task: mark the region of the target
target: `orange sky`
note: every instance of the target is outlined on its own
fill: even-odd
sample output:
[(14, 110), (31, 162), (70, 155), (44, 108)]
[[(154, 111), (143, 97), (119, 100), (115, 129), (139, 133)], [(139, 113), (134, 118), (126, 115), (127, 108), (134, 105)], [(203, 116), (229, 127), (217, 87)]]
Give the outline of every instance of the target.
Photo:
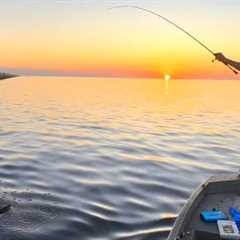
[[(133, 9), (126, 9), (107, 11), (107, 7), (114, 5), (114, 1), (104, 1), (100, 4), (92, 0), (84, 4), (77, 1), (70, 1), (70, 3), (60, 3), (56, 1), (49, 3), (44, 3), (33, 1), (24, 1), (18, 2), (11, 0), (6, 3), (1, 4), (2, 13), (0, 22), (1, 32), (1, 39), (0, 50), (1, 54), (0, 69), (29, 74), (42, 74), (104, 76), (149, 77), (161, 77), (165, 74), (169, 74), (176, 78), (233, 78), (232, 73), (220, 63), (211, 64), (212, 56), (205, 50), (199, 46), (185, 35), (169, 25), (156, 18)], [(236, 30), (240, 21), (240, 5), (239, 1), (218, 0), (209, 1), (203, 0), (201, 4), (188, 1), (181, 1), (171, 0), (166, 3), (162, 3), (151, 0), (147, 1), (141, 0), (138, 4), (156, 11), (177, 22), (199, 38), (215, 51), (223, 51), (226, 55), (236, 59), (240, 58), (240, 32)]]

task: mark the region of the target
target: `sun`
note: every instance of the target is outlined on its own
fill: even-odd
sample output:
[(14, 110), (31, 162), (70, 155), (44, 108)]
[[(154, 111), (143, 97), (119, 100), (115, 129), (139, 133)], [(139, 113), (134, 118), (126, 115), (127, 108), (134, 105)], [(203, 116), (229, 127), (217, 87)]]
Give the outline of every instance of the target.
[(171, 79), (171, 75), (167, 74), (164, 75), (164, 80), (170, 80)]

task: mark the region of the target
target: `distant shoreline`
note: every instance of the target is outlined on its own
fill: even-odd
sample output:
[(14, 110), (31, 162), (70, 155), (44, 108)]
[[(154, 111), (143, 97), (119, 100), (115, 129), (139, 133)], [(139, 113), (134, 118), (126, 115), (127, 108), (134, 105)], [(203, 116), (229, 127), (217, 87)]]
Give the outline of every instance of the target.
[(18, 77), (18, 75), (16, 75), (5, 73), (0, 73), (0, 80), (5, 80), (6, 79)]

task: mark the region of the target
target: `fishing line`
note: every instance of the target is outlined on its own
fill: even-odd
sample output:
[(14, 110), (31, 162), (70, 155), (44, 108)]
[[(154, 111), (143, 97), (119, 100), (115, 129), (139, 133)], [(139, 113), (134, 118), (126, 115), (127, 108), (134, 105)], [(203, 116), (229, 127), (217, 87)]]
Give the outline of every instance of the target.
[[(149, 10), (145, 8), (140, 7), (131, 5), (122, 5), (120, 6), (116, 6), (108, 9), (110, 10), (122, 8), (133, 8), (149, 13), (158, 17), (167, 22), (186, 34), (193, 40), (203, 47), (204, 48), (215, 57), (215, 54), (213, 50), (212, 50), (199, 40), (198, 39), (183, 28), (178, 25), (174, 22), (163, 16), (151, 10)], [(233, 73), (237, 74), (239, 73), (229, 65), (225, 64)]]

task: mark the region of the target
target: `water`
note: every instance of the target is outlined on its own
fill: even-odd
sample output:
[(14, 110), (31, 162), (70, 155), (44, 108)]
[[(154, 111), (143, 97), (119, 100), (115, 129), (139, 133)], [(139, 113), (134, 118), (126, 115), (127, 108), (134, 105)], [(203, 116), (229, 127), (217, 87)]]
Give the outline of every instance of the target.
[(78, 239), (85, 240), (162, 239), (166, 238), (179, 211), (193, 190), (211, 175), (231, 173), (239, 168), (240, 152), (239, 144), (240, 140), (240, 97), (239, 93), (240, 81), (175, 81), (128, 79), (100, 79), (33, 77), (21, 77), (0, 82), (0, 204), (11, 203), (13, 208), (7, 213), (0, 216), (0, 224), (1, 240), (27, 240), (31, 239), (52, 240), (73, 240)]

